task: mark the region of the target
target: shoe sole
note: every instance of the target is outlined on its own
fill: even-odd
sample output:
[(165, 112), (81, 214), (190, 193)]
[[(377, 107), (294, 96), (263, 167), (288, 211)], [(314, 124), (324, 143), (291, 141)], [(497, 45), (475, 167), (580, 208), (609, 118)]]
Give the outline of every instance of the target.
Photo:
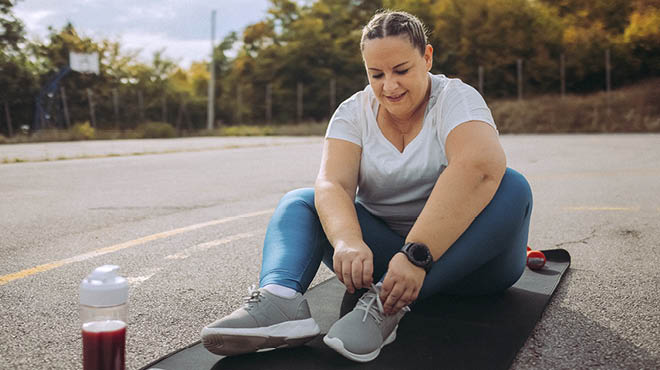
[(368, 362), (374, 360), (379, 354), (382, 348), (387, 345), (393, 342), (396, 338), (396, 333), (398, 328), (398, 324), (392, 332), (386, 339), (380, 347), (374, 351), (366, 354), (358, 354), (351, 352), (345, 348), (343, 343), (340, 338), (332, 337), (332, 338), (327, 335), (324, 336), (323, 340), (326, 345), (334, 350), (343, 356), (351, 360), (359, 362)]
[(313, 318), (308, 319), (289, 321), (273, 325), (268, 327), (254, 328), (211, 328), (205, 327), (202, 331), (202, 343), (206, 349), (214, 354), (228, 356), (271, 350), (279, 348), (300, 346), (314, 338), (320, 333), (320, 329)]

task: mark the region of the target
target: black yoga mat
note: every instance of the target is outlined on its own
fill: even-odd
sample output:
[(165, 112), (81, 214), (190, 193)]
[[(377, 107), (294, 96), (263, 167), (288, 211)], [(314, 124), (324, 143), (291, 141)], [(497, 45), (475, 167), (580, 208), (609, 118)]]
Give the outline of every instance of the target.
[[(296, 369), (508, 369), (519, 350), (535, 326), (570, 263), (570, 255), (563, 249), (543, 250), (548, 261), (543, 269), (535, 271), (527, 269), (515, 285), (499, 295), (476, 297), (437, 296), (419, 303), (400, 322), (396, 341), (383, 348), (379, 357), (370, 363), (357, 363), (344, 358), (323, 344), (321, 335), (302, 347), (276, 350), (230, 357), (217, 356), (209, 352), (198, 342), (173, 353), (146, 366), (141, 370), (158, 370)], [(314, 317), (324, 334), (339, 316), (341, 304), (345, 289), (337, 279), (333, 278), (322, 283), (306, 293)]]

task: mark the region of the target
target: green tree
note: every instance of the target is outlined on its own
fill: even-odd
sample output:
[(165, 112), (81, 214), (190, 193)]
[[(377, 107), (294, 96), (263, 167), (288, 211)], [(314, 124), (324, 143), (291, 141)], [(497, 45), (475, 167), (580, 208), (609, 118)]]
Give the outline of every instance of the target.
[(216, 74), (216, 88), (215, 92), (217, 112), (216, 115), (217, 120), (224, 122), (231, 122), (233, 118), (233, 113), (234, 107), (233, 102), (235, 89), (231, 82), (231, 77), (234, 66), (233, 60), (230, 55), (239, 39), (237, 32), (229, 32), (216, 47), (214, 51)]
[[(266, 117), (266, 85), (271, 84), (274, 122), (292, 122), (296, 117), (297, 83), (304, 85), (304, 119), (326, 120), (332, 112), (329, 87), (331, 81), (336, 80), (336, 104), (363, 88), (367, 82), (359, 46), (362, 28), (378, 9), (386, 8), (406, 10), (420, 17), (430, 30), (430, 42), (435, 49), (433, 72), (460, 78), (476, 87), (479, 66), (485, 67), (485, 95), (489, 98), (514, 96), (516, 92), (516, 59), (524, 60), (525, 95), (559, 91), (559, 55), (566, 56), (567, 87), (570, 92), (590, 92), (604, 88), (604, 52), (611, 49), (614, 87), (657, 75), (660, 71), (660, 0), (271, 0), (266, 17), (242, 30), (225, 35), (214, 51), (217, 118), (228, 123), (263, 122)], [(124, 51), (119, 42), (105, 39), (96, 40), (81, 34), (70, 24), (58, 29), (51, 29), (45, 41), (26, 41), (22, 23), (11, 13), (16, 1), (0, 0), (0, 102), (9, 101), (15, 126), (31, 122), (35, 96), (43, 85), (67, 65), (70, 52), (97, 52), (100, 57), (100, 75), (72, 73), (62, 81), (68, 96), (70, 113), (74, 121), (89, 120), (86, 89), (93, 89), (97, 107), (97, 120), (100, 128), (114, 127), (113, 91), (119, 92), (121, 128), (134, 128), (142, 118), (137, 104), (139, 95), (144, 99), (144, 120), (162, 120), (163, 102), (168, 106), (166, 121), (180, 122), (184, 104), (192, 128), (204, 128), (209, 81), (208, 60), (196, 61), (186, 70), (157, 51), (149, 62), (140, 62), (137, 51)], [(59, 95), (49, 101), (51, 109), (58, 110)]]
[(336, 100), (341, 101), (365, 86), (366, 80), (359, 49), (360, 30), (377, 9), (382, 7), (382, 1), (364, 0), (321, 0), (301, 5), (291, 0), (272, 0), (268, 18), (247, 27), (243, 33), (243, 47), (234, 60), (230, 81), (233, 86), (240, 85), (243, 111), (236, 115), (248, 121), (262, 121), (265, 117), (265, 93), (267, 84), (272, 82), (273, 116), (277, 121), (292, 121), (296, 116), (297, 83), (302, 83), (304, 87), (304, 118), (318, 120), (327, 119), (331, 113), (329, 87), (332, 78), (336, 81)]
[(434, 18), (432, 43), (436, 52), (436, 63), (434, 71), (458, 77), (476, 87), (478, 80), (478, 67), (483, 66), (485, 70), (485, 95), (490, 96), (510, 96), (516, 93), (516, 78), (517, 58), (524, 60), (524, 71), (526, 82), (525, 90), (535, 93), (545, 91), (556, 85), (561, 41), (561, 23), (555, 13), (549, 8), (539, 3), (523, 0), (438, 0), (434, 5), (432, 11)]
[(631, 13), (629, 23), (622, 35), (622, 42), (625, 46), (628, 52), (629, 58), (627, 65), (633, 68), (643, 76), (656, 76), (660, 75), (660, 1), (658, 1), (659, 5), (655, 6), (640, 7)]
[(25, 50), (24, 25), (13, 13), (12, 9), (16, 2), (9, 0), (0, 0), (0, 106), (3, 113), (0, 117), (0, 131), (9, 134), (5, 120), (5, 103), (9, 110), (12, 121), (13, 132), (20, 125), (30, 123), (31, 116), (30, 112), (33, 105), (33, 97), (37, 88), (37, 81), (35, 77), (36, 67)]
[(19, 44), (24, 41), (24, 27), (21, 21), (15, 17), (12, 11), (15, 2), (10, 0), (0, 0), (0, 49), (3, 54), (15, 52), (19, 51)]
[(541, 0), (540, 1), (558, 10), (559, 16), (563, 19), (566, 24), (571, 25), (575, 27), (589, 29), (595, 24), (605, 32), (609, 34), (618, 34), (623, 32), (627, 25), (629, 16), (633, 10), (635, 1), (627, 0)]
[[(574, 92), (585, 92), (599, 90), (605, 88), (605, 66), (604, 59), (605, 51), (609, 49), (611, 53), (613, 83), (615, 87), (643, 79), (655, 74), (657, 70), (657, 47), (648, 49), (636, 42), (647, 45), (653, 38), (632, 36), (643, 29), (650, 31), (659, 27), (657, 21), (654, 23), (654, 10), (660, 8), (660, 0), (611, 0), (607, 1), (595, 0), (540, 0), (549, 7), (555, 9), (561, 18), (562, 26), (562, 50), (566, 56), (567, 89)], [(642, 31), (640, 35), (646, 33), (652, 36), (653, 32)]]

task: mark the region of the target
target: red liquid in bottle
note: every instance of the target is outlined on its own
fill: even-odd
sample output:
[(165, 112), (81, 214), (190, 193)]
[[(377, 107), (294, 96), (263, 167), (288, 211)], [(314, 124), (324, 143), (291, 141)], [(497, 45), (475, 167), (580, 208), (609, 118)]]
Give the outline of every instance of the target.
[(125, 370), (125, 345), (126, 325), (123, 321), (115, 320), (109, 320), (107, 321), (98, 321), (83, 324), (82, 336), (83, 344), (83, 370)]

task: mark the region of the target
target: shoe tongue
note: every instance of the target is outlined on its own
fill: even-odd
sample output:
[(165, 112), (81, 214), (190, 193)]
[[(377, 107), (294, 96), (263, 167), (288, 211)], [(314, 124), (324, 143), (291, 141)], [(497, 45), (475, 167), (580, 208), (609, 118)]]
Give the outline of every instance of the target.
[(379, 284), (373, 285), (373, 283), (368, 292), (369, 293), (375, 295), (377, 300), (380, 300), (380, 291), (382, 287), (382, 283), (377, 283)]

